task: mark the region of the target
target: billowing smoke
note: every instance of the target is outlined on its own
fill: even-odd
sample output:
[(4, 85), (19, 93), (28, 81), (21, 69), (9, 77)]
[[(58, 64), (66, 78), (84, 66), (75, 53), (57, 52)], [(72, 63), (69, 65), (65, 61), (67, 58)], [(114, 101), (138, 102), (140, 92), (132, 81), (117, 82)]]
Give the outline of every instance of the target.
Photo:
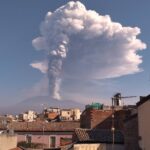
[(100, 79), (118, 77), (123, 75), (132, 74), (141, 71), (138, 65), (142, 63), (142, 57), (137, 53), (138, 51), (146, 48), (146, 44), (145, 44), (140, 40), (136, 38), (140, 33), (140, 29), (137, 27), (124, 27), (119, 23), (113, 22), (108, 15), (103, 16), (92, 10), (87, 10), (81, 2), (77, 1), (78, 2), (69, 2), (52, 13), (53, 12), (48, 12), (43, 22), (41, 23), (40, 30), (41, 35), (32, 41), (34, 47), (38, 50), (45, 50), (48, 56), (46, 61), (33, 63), (32, 62), (31, 66), (40, 70), (44, 73), (47, 73), (49, 80), (49, 90), (52, 97), (56, 99), (60, 99), (60, 92), (61, 76), (65, 77), (88, 80), (93, 79)]

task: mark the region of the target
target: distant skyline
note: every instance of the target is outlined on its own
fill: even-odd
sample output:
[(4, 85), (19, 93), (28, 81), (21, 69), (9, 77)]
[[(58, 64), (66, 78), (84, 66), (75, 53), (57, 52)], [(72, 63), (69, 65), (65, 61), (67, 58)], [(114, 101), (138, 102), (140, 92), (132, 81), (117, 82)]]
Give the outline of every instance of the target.
[[(1, 70), (0, 81), (0, 102), (1, 106), (11, 105), (31, 97), (48, 94), (48, 80), (46, 76), (39, 71), (31, 67), (30, 64), (37, 60), (42, 60), (46, 58), (44, 51), (36, 51), (32, 44), (32, 40), (39, 36), (40, 32), (39, 28), (41, 23), (44, 19), (48, 11), (54, 12), (55, 10), (68, 2), (67, 0), (43, 0), (45, 1), (40, 0), (22, 1), (14, 0), (12, 1), (6, 0), (0, 2), (0, 16), (1, 20), (0, 25), (0, 42), (1, 40), (0, 49), (1, 54), (0, 57), (0, 66)], [(146, 49), (142, 51), (138, 51), (138, 55), (142, 56), (142, 62), (139, 67), (142, 71), (137, 73), (122, 76), (114, 78), (104, 79), (88, 79), (84, 80), (77, 78), (68, 78), (63, 75), (60, 91), (62, 99), (73, 100), (84, 103), (96, 102), (109, 103), (111, 102), (111, 97), (117, 92), (121, 92), (125, 96), (135, 96), (148, 95), (150, 88), (150, 74), (149, 59), (150, 53), (149, 49), (150, 39), (149, 41), (150, 31), (149, 29), (150, 23), (148, 15), (150, 11), (148, 7), (150, 3), (145, 0), (141, 1), (131, 0), (121, 1), (117, 0), (107, 1), (103, 0), (93, 1), (82, 0), (81, 2), (85, 5), (87, 9), (93, 10), (97, 12), (102, 16), (109, 15), (112, 21), (120, 23), (122, 26), (137, 27), (141, 28), (141, 34), (139, 34), (137, 38), (148, 45)], [(127, 99), (125, 103), (134, 103), (140, 99), (136, 98), (134, 99)]]

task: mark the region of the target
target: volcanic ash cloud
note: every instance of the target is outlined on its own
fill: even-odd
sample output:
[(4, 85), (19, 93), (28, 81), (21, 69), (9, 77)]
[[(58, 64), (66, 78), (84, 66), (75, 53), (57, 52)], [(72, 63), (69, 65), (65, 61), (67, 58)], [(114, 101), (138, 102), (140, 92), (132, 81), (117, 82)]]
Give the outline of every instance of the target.
[(137, 27), (124, 27), (119, 23), (112, 21), (109, 15), (103, 16), (92, 10), (87, 10), (82, 3), (77, 1), (78, 2), (70, 2), (53, 12), (48, 12), (44, 20), (41, 24), (40, 29), (40, 36), (36, 38), (32, 41), (34, 47), (38, 50), (45, 50), (47, 55), (47, 60), (40, 62), (32, 63), (31, 66), (37, 69), (41, 70), (42, 73), (47, 73), (49, 80), (49, 89), (51, 97), (56, 99), (60, 99), (60, 90), (61, 76), (68, 78), (85, 79), (83, 80), (101, 79), (117, 77), (124, 75), (136, 73), (142, 70), (138, 66), (142, 63), (142, 57), (137, 53), (138, 51), (146, 48), (146, 44), (136, 37), (140, 34), (140, 29)]

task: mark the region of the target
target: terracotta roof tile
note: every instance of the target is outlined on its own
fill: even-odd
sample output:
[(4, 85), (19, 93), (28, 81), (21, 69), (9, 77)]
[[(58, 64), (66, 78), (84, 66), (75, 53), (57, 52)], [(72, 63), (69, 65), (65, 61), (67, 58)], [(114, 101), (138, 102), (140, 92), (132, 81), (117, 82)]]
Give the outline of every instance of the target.
[[(75, 129), (75, 135), (78, 143), (79, 142), (93, 142), (108, 143), (112, 143), (112, 136), (113, 138), (111, 130), (105, 130), (97, 129), (93, 130), (89, 129), (85, 129), (77, 128), (79, 129)], [(119, 131), (115, 131), (114, 138), (115, 138), (114, 141), (116, 143), (124, 143), (124, 139), (123, 134)]]
[[(43, 131), (44, 128), (44, 131), (73, 131), (76, 129), (74, 128), (79, 128), (80, 126), (80, 122), (68, 121), (64, 121), (66, 122), (52, 122), (48, 123), (44, 122), (13, 122), (8, 125), (10, 129), (13, 129), (15, 131)], [(5, 129), (3, 128), (5, 127), (0, 125), (0, 129)]]

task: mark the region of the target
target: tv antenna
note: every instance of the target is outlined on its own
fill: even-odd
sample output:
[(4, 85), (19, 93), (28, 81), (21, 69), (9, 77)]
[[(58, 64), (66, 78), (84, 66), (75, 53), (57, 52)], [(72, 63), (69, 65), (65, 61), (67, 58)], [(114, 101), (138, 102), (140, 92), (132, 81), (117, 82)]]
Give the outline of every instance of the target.
[(122, 99), (129, 98), (133, 98), (138, 96), (121, 96), (121, 93), (116, 93), (112, 98), (112, 129), (111, 127), (112, 135), (112, 150), (114, 150), (115, 138), (115, 121), (114, 123), (115, 115), (115, 108), (119, 106), (122, 106)]
[(118, 106), (122, 106), (123, 104), (122, 99), (131, 98), (138, 97), (136, 96), (121, 96), (121, 93), (116, 93), (112, 98), (112, 106), (115, 106), (113, 107)]

